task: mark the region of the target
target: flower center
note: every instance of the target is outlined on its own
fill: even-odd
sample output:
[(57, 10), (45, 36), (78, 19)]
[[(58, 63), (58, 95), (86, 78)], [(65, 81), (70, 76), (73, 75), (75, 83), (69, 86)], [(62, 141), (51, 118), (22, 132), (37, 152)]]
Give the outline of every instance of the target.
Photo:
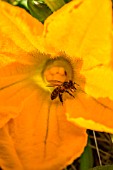
[(45, 69), (44, 75), (45, 79), (49, 82), (56, 81), (62, 82), (66, 81), (67, 77), (67, 73), (65, 69), (62, 67), (54, 66), (50, 68), (46, 70)]
[(46, 64), (46, 66), (43, 73), (44, 81), (47, 83), (52, 84), (50, 85), (55, 84), (53, 85), (57, 84), (60, 84), (66, 81), (72, 80), (73, 78), (73, 70), (70, 62), (64, 58), (63, 57), (59, 57), (55, 59), (50, 59)]
[(66, 57), (62, 57), (50, 58), (48, 56), (45, 56), (49, 58), (47, 58), (43, 59), (43, 60), (39, 66), (38, 65), (38, 70), (36, 67), (36, 72), (32, 78), (33, 81), (43, 89), (47, 91), (48, 91), (52, 92), (54, 87), (60, 85), (64, 82), (66, 81), (73, 80), (74, 78), (74, 73), (73, 68), (71, 63)]

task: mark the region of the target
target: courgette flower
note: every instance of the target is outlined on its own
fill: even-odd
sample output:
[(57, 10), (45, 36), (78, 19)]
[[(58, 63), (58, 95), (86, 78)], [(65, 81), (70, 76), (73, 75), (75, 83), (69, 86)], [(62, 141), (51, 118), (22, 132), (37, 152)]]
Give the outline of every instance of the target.
[[(49, 16), (43, 25), (24, 10), (18, 7), (12, 6), (6, 2), (0, 1), (0, 168), (7, 170), (61, 170), (75, 159), (81, 155), (87, 143), (87, 137), (86, 130), (89, 129), (113, 133), (113, 92), (112, 88), (113, 80), (112, 47), (112, 5), (110, 0), (73, 0)], [(62, 95), (63, 104), (59, 98), (59, 91), (57, 91), (55, 100), (51, 100), (51, 94), (57, 87), (61, 87), (63, 82), (69, 82), (70, 80), (74, 83), (76, 90), (70, 89), (64, 90)]]

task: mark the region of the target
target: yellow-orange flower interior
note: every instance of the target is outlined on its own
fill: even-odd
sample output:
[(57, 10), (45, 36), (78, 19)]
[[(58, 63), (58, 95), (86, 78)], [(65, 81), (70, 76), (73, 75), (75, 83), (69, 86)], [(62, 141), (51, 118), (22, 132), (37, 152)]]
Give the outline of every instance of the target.
[[(86, 129), (90, 129), (108, 132), (113, 132), (113, 94), (112, 90), (113, 76), (113, 71), (110, 64), (112, 56), (112, 3), (108, 0), (73, 0), (54, 13), (47, 19), (43, 25), (21, 8), (12, 6), (5, 2), (0, 1), (0, 40), (1, 38), (0, 47), (0, 167), (6, 170), (12, 169), (21, 170), (60, 170), (64, 168), (74, 160), (81, 155), (87, 143), (87, 138)], [(68, 94), (63, 93), (63, 106), (58, 97), (52, 101), (50, 96), (54, 87), (49, 87), (48, 84), (55, 79), (62, 81), (67, 81), (70, 79), (76, 83), (76, 90), (74, 93), (74, 98)]]

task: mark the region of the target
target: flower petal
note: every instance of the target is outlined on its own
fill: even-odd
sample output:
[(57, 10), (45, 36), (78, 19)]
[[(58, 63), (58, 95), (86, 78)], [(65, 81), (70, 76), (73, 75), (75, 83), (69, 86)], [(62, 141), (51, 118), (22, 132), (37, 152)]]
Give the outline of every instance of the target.
[[(37, 92), (41, 90), (42, 93), (44, 90), (44, 89), (38, 86), (39, 82), (41, 83), (42, 70), (44, 69), (43, 66), (43, 60), (46, 61), (48, 56), (46, 55), (35, 52), (34, 53), (32, 52), (31, 56), (30, 53), (21, 56), (24, 58), (21, 58), (22, 60), (16, 56), (15, 55), (10, 57), (10, 55), (1, 55), (0, 60), (1, 61), (0, 68), (0, 117), (1, 115), (0, 123), (0, 127), (2, 127), (10, 118), (14, 118), (15, 117), (19, 114), (23, 107), (25, 100), (32, 94), (35, 89), (37, 89)], [(35, 82), (34, 78), (37, 77), (36, 81)]]
[[(0, 127), (1, 127), (8, 121), (12, 118), (16, 117), (19, 114), (23, 107), (24, 103), (24, 102), (29, 96), (30, 95), (31, 95), (33, 91), (33, 87), (32, 89), (30, 82), (26, 81), (26, 79), (23, 79), (19, 81), (18, 79), (16, 82), (12, 81), (12, 83), (7, 84), (9, 85), (3, 86), (0, 90)], [(0, 81), (6, 81), (6, 79), (8, 79), (7, 82), (11, 82), (11, 79), (7, 78), (5, 78)], [(20, 78), (18, 77), (14, 78), (16, 79)], [(26, 88), (26, 92), (25, 90)]]
[[(59, 51), (64, 51), (73, 58), (74, 57), (79, 57), (83, 59), (84, 61), (84, 66), (83, 64), (84, 69), (88, 69), (89, 67), (94, 66), (101, 63), (107, 63), (109, 62), (111, 58), (112, 38), (111, 34), (112, 26), (112, 4), (110, 0), (74, 0), (69, 3), (65, 5), (47, 19), (44, 25), (44, 39), (46, 43), (45, 47), (49, 50), (58, 52)], [(89, 66), (88, 61), (91, 61)]]
[(65, 103), (65, 110), (67, 117), (67, 119), (75, 124), (80, 126), (81, 127), (88, 129), (96, 130), (101, 131), (112, 133), (113, 133), (113, 101), (108, 98), (100, 98), (96, 99), (87, 95), (85, 92), (77, 93), (75, 99), (73, 100), (67, 100)]
[[(9, 136), (8, 126), (6, 125), (2, 128), (0, 128), (0, 167), (2, 166), (3, 169), (9, 170), (14, 169), (19, 170), (23, 170), (22, 164), (21, 163), (19, 159), (18, 158), (17, 152), (16, 151), (14, 147), (14, 142), (13, 144), (10, 134)], [(10, 161), (9, 159), (10, 157)]]
[[(19, 116), (14, 119), (9, 121), (7, 125), (10, 132), (10, 137), (13, 138), (14, 146), (18, 154), (18, 157), (22, 163), (23, 169), (32, 170), (30, 169), (51, 170), (58, 170), (62, 169), (69, 164), (75, 159), (82, 153), (87, 142), (86, 130), (77, 127), (71, 123), (67, 121), (64, 112), (62, 105), (54, 104), (50, 102), (50, 95), (40, 92), (36, 90), (29, 97), (24, 103), (24, 107)], [(9, 163), (12, 161), (10, 156), (8, 157)], [(7, 150), (2, 154), (6, 155)], [(7, 169), (6, 167), (3, 169)], [(46, 101), (45, 99), (46, 96)], [(3, 160), (6, 161), (8, 160)]]
[(13, 6), (5, 2), (1, 1), (0, 2), (0, 38), (3, 40), (0, 43), (1, 52), (12, 52), (12, 50), (14, 54), (17, 54), (18, 51), (31, 51), (35, 49), (33, 48), (37, 46), (36, 39), (37, 41), (37, 36), (42, 34), (43, 29), (43, 25), (24, 10), (21, 8)]
[(84, 91), (90, 96), (92, 96), (96, 98), (100, 98), (101, 97), (105, 98), (107, 97), (111, 99), (112, 101), (113, 99), (113, 89), (112, 91), (113, 87), (112, 88), (113, 84), (113, 71), (110, 67), (101, 65), (93, 68), (88, 69), (90, 70), (82, 70), (81, 73), (85, 78), (85, 87)]

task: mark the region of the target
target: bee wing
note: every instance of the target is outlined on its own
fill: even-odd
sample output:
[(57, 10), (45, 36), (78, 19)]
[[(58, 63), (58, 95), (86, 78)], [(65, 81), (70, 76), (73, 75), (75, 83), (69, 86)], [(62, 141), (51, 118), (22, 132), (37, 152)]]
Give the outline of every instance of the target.
[(47, 87), (51, 87), (60, 86), (63, 82), (56, 80), (52, 80), (48, 82), (52, 84), (48, 84)]
[(51, 87), (60, 86), (59, 84), (51, 84), (47, 85), (47, 87)]
[(47, 85), (47, 87), (54, 87), (54, 85)]
[(58, 83), (63, 83), (63, 82), (56, 80), (51, 80), (48, 82), (55, 83), (57, 82)]

